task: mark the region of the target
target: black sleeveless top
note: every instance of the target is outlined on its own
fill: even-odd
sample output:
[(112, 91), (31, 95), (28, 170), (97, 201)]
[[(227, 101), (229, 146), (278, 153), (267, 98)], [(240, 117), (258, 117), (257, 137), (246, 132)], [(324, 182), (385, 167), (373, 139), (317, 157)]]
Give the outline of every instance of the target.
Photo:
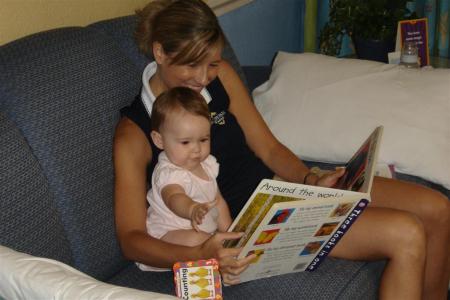
[[(246, 142), (244, 134), (233, 114), (228, 111), (229, 105), (229, 99), (223, 86), (218, 78), (217, 78), (206, 87), (212, 99), (209, 104), (209, 108), (211, 115), (212, 124), (211, 129), (211, 154), (215, 156), (220, 166), (217, 180), (219, 188), (230, 209), (232, 218), (236, 217), (239, 212), (253, 191), (261, 180), (265, 178), (272, 178), (274, 174), (249, 148)], [(139, 94), (130, 106), (126, 107), (121, 110), (121, 114), (136, 123), (143, 131), (146, 135), (151, 145), (153, 154), (152, 160), (148, 167), (147, 174), (148, 175), (147, 182), (151, 185), (151, 175), (157, 162), (158, 156), (161, 151), (154, 144), (150, 137), (151, 127), (150, 118)]]

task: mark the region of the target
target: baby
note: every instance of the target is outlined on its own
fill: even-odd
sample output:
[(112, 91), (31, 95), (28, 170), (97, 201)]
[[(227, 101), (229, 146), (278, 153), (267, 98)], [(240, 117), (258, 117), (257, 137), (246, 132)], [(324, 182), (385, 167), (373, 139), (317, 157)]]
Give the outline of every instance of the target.
[(150, 205), (147, 218), (147, 230), (151, 236), (171, 243), (189, 246), (195, 246), (201, 244), (216, 231), (226, 232), (231, 223), (231, 219), (228, 207), (220, 193), (216, 180), (220, 166), (210, 152), (210, 116), (207, 104), (202, 95), (186, 87), (177, 87), (161, 94), (155, 101), (153, 105), (151, 118), (152, 126), (151, 138), (157, 147), (162, 150), (158, 158), (158, 162), (152, 176), (152, 188), (147, 195), (147, 199)]

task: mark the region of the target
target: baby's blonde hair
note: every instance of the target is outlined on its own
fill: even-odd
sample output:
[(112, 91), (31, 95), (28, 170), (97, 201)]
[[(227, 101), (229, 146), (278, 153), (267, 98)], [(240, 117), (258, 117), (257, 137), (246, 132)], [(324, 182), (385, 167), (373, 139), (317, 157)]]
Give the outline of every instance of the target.
[(159, 95), (156, 99), (152, 107), (151, 124), (152, 129), (159, 132), (167, 117), (167, 115), (179, 109), (184, 110), (194, 115), (205, 117), (210, 122), (210, 115), (208, 106), (205, 100), (201, 94), (187, 87), (175, 87)]

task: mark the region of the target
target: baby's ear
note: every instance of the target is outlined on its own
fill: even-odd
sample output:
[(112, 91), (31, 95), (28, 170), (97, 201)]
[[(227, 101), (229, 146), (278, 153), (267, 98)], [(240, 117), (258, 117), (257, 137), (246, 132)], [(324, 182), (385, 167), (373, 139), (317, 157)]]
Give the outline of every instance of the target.
[(159, 149), (164, 150), (164, 148), (161, 134), (158, 132), (154, 130), (152, 131), (151, 131), (150, 135), (154, 143)]

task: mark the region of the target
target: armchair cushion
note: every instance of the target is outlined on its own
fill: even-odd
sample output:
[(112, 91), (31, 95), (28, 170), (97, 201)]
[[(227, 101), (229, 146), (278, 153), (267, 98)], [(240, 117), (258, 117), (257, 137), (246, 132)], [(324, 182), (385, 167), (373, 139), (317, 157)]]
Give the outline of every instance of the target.
[[(88, 28), (61, 28), (36, 34), (10, 43), (1, 47), (0, 56), (0, 95), (2, 112), (17, 126), (39, 164), (41, 174), (47, 181), (63, 230), (63, 235), (68, 240), (74, 267), (98, 279), (103, 280), (110, 277), (130, 262), (123, 260), (115, 235), (112, 200), (113, 196), (113, 182), (112, 143), (115, 126), (120, 116), (119, 109), (132, 101), (140, 86), (139, 73), (135, 66), (125, 58), (116, 43), (107, 36)], [(17, 199), (26, 205), (30, 199), (23, 195)], [(18, 236), (18, 228), (14, 228), (12, 235)], [(37, 198), (32, 205), (42, 205)], [(46, 206), (40, 206), (43, 211), (47, 211)], [(35, 220), (34, 214), (29, 220)], [(35, 255), (47, 256), (43, 253)]]
[(129, 288), (117, 286), (101, 282), (65, 264), (55, 260), (37, 257), (15, 251), (4, 246), (0, 246), (0, 265), (2, 266), (0, 272), (0, 296), (6, 299), (57, 299), (112, 300), (127, 299), (142, 300), (146, 299), (163, 300), (178, 299), (172, 296), (151, 292), (147, 292)]
[[(69, 243), (65, 235), (62, 221), (57, 211), (54, 195), (50, 189), (46, 178), (43, 174), (39, 163), (36, 159), (22, 134), (12, 121), (7, 118), (4, 113), (0, 111), (0, 155), (1, 159), (0, 188), (0, 240), (0, 244), (6, 246), (35, 255), (43, 256), (59, 260), (66, 263), (73, 263), (72, 256)], [(0, 264), (0, 270), (4, 266)]]

